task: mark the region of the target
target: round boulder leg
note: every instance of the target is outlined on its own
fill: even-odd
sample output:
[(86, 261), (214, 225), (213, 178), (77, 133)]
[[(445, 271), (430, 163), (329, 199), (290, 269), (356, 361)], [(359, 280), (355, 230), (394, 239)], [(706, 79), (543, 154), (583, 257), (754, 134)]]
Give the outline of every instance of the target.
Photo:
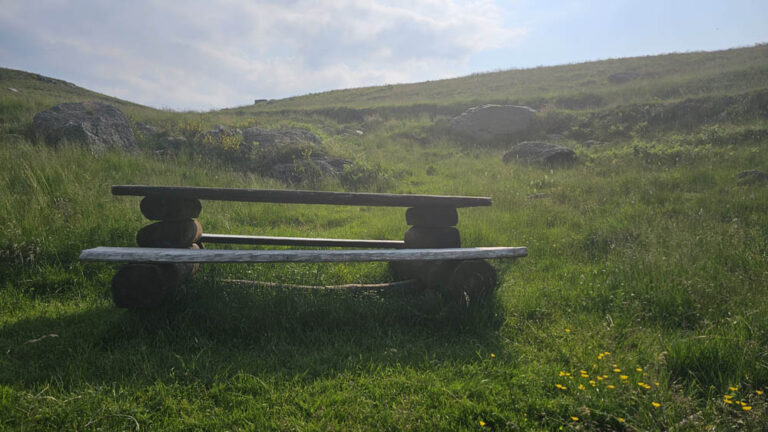
[(433, 248), (457, 248), (461, 247), (460, 236), (459, 231), (453, 227), (429, 227), (415, 226), (407, 230), (404, 237), (405, 246), (410, 249)]
[(151, 220), (177, 220), (193, 218), (197, 218), (201, 211), (201, 203), (198, 199), (188, 198), (181, 198), (173, 196), (158, 195), (156, 196), (148, 196), (142, 199), (140, 203), (140, 210), (145, 217)]
[(446, 291), (451, 300), (461, 303), (467, 303), (471, 306), (476, 304), (480, 304), (489, 299), (496, 287), (497, 281), (497, 272), (490, 264), (483, 260), (467, 260), (459, 263), (452, 272), (448, 286)]

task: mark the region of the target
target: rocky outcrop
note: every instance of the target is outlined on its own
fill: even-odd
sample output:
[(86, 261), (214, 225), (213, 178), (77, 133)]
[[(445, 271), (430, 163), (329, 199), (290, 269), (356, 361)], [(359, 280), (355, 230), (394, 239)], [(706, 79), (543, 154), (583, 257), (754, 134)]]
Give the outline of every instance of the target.
[(551, 165), (562, 165), (571, 163), (576, 160), (576, 155), (571, 149), (561, 146), (545, 142), (532, 141), (528, 141), (517, 144), (504, 154), (503, 159), (504, 163), (517, 162)]
[(484, 105), (471, 108), (458, 116), (454, 117), (450, 124), (452, 129), (456, 132), (474, 139), (487, 140), (502, 136), (518, 133), (528, 129), (535, 117), (536, 111), (526, 106), (502, 105)]
[(64, 103), (38, 113), (33, 117), (33, 131), (35, 135), (53, 145), (65, 140), (67, 141), (81, 143), (95, 153), (101, 153), (110, 149), (116, 149), (133, 150), (137, 149), (136, 139), (127, 117), (117, 107), (99, 102), (84, 102), (80, 103)]

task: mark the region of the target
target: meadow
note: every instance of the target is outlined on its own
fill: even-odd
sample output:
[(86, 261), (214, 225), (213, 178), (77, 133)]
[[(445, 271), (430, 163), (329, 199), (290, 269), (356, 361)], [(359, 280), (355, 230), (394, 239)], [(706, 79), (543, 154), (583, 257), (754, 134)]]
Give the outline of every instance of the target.
[[(768, 186), (738, 184), (739, 171), (768, 168), (768, 45), (712, 53), (692, 53), (503, 72), (429, 83), (340, 91), (206, 113), (182, 113), (151, 109), (16, 71), (0, 70), (0, 321), (0, 430), (555, 430), (768, 431)], [(143, 221), (136, 198), (110, 196), (111, 184), (187, 185), (256, 188), (300, 188), (491, 196), (493, 207), (460, 209), (459, 228), (464, 246), (527, 246), (528, 258), (493, 261), (501, 280), (491, 304), (461, 313), (417, 295), (372, 291), (306, 290), (228, 282), (229, 278), (317, 286), (391, 281), (386, 264), (290, 264), (205, 266), (170, 303), (150, 312), (115, 309), (108, 290), (115, 265), (78, 262), (79, 250), (100, 245), (131, 246)], [(134, 122), (145, 122), (188, 136), (214, 125), (307, 128), (320, 136), (328, 153), (355, 160), (365, 182), (355, 186), (330, 177), (292, 186), (222, 162), (211, 162), (192, 150), (159, 154), (152, 139), (140, 139), (140, 152), (94, 155), (73, 143), (50, 147), (28, 136), (33, 113), (63, 101), (104, 100), (119, 106)], [(401, 239), (406, 228), (402, 209), (205, 202), (200, 220), (205, 231), (242, 234)], [(513, 142), (472, 143), (448, 132), (449, 116), (484, 102), (528, 103), (539, 110), (535, 131), (521, 139), (550, 137), (577, 151), (578, 162), (566, 168), (503, 163), (500, 156)], [(639, 70), (644, 78), (619, 85), (605, 81), (611, 72)]]

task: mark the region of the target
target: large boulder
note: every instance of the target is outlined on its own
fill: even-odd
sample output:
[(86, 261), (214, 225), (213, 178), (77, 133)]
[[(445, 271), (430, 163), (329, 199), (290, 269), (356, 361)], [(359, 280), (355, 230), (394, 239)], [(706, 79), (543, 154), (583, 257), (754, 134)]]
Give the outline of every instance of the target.
[(533, 141), (526, 141), (516, 145), (504, 154), (503, 161), (506, 163), (517, 161), (531, 164), (532, 163), (550, 165), (558, 165), (571, 163), (576, 160), (576, 155), (571, 149), (561, 146), (545, 142)]
[(535, 117), (536, 111), (526, 106), (504, 105), (484, 105), (471, 108), (452, 119), (450, 124), (452, 129), (457, 132), (478, 140), (486, 140), (501, 136), (509, 135), (522, 132), (528, 129)]
[(33, 117), (33, 130), (35, 135), (54, 145), (64, 140), (82, 143), (95, 153), (101, 153), (107, 150), (115, 148), (127, 150), (133, 150), (137, 149), (136, 139), (127, 117), (116, 107), (100, 102), (84, 102), (80, 103), (64, 103), (38, 113)]

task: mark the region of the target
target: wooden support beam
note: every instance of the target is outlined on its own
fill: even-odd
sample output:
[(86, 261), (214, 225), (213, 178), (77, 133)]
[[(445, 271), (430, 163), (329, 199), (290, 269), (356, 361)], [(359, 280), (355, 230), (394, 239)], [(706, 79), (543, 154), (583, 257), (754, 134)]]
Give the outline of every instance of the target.
[(183, 262), (206, 263), (256, 263), (279, 262), (349, 262), (459, 260), (505, 258), (514, 258), (527, 256), (527, 249), (523, 247), (495, 247), (473, 248), (371, 250), (226, 250), (206, 249), (200, 250), (155, 248), (113, 247), (99, 247), (82, 251), (79, 259), (85, 261), (175, 263)]
[(490, 197), (483, 197), (399, 194), (334, 192), (293, 190), (266, 190), (199, 187), (163, 186), (129, 185), (113, 185), (112, 190), (112, 195), (147, 196), (171, 196), (179, 198), (229, 201), (310, 204), (346, 205), (361, 206), (418, 207), (448, 207), (459, 208), (466, 207), (489, 206), (493, 203)]
[(344, 239), (312, 238), (290, 237), (256, 236), (216, 234), (203, 234), (199, 241), (203, 243), (226, 244), (257, 245), (292, 246), (311, 247), (341, 247), (366, 248), (401, 249), (405, 247), (405, 241), (387, 240), (366, 240)]

